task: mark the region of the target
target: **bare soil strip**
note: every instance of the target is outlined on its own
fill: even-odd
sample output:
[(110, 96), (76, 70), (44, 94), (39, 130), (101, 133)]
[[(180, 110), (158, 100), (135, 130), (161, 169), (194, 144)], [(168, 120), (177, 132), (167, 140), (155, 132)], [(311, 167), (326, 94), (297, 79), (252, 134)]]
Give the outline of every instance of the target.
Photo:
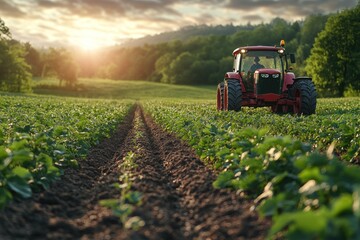
[[(118, 129), (111, 138), (104, 141), (93, 149), (86, 160), (80, 161), (80, 169), (67, 169), (62, 179), (53, 185), (49, 191), (35, 194), (31, 199), (16, 201), (0, 213), (0, 239), (264, 239), (270, 225), (269, 221), (259, 219), (255, 213), (249, 210), (251, 205), (249, 201), (242, 198), (232, 191), (223, 189), (219, 190), (213, 189), (212, 184), (215, 178), (214, 172), (205, 166), (197, 157), (191, 148), (171, 134), (164, 131), (158, 126), (138, 106), (129, 115), (124, 123)], [(138, 231), (125, 230), (117, 218), (113, 216), (110, 210), (99, 206), (99, 200), (119, 197), (119, 190), (114, 189), (111, 185), (116, 182), (121, 174), (118, 167), (121, 163), (124, 156), (131, 151), (136, 153), (135, 163), (138, 166), (130, 171), (135, 177), (132, 183), (132, 190), (142, 192), (142, 205), (136, 208), (133, 214), (142, 218), (145, 222), (145, 226)]]

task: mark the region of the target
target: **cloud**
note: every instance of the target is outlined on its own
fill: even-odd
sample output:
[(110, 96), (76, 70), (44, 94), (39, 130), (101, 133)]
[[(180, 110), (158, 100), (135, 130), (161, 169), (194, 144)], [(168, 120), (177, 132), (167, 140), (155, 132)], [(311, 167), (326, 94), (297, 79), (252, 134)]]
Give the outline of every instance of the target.
[(1, 4), (0, 13), (5, 16), (20, 17), (24, 15), (24, 12), (23, 12), (14, 4), (10, 1), (6, 0), (2, 0), (4, 1)]
[(212, 25), (227, 24), (244, 25), (250, 22), (254, 24), (271, 21), (274, 17), (279, 17), (291, 21), (303, 19), (310, 14), (337, 12), (342, 9), (356, 6), (358, 0), (223, 0), (1, 0), (0, 15), (13, 33), (14, 38), (18, 38), (43, 42), (63, 42), (70, 42), (78, 39), (81, 34), (92, 36), (98, 33), (101, 42), (110, 42), (109, 38), (115, 39), (135, 38), (167, 31), (175, 30), (188, 25), (198, 25), (205, 24)]
[(264, 12), (269, 12), (274, 15), (279, 17), (286, 16), (300, 17), (304, 17), (311, 14), (326, 14), (331, 12), (335, 12), (341, 9), (352, 7), (356, 5), (356, 0), (244, 0), (240, 1), (234, 0), (230, 0), (225, 6), (226, 8), (231, 9), (235, 9), (240, 10), (246, 12), (255, 11), (260, 9)]
[(243, 15), (242, 18), (244, 21), (249, 23), (254, 22), (264, 22), (265, 19), (259, 15), (257, 14), (250, 14), (246, 15)]
[(138, 15), (146, 17), (149, 13), (156, 14), (179, 15), (178, 12), (168, 7), (174, 1), (151, 1), (139, 0), (135, 1), (131, 0), (66, 0), (57, 0), (53, 1), (47, 0), (36, 0), (38, 1), (31, 0), (35, 2), (39, 11), (56, 8), (65, 11), (69, 14), (76, 16), (87, 17), (95, 17), (106, 18), (111, 21), (111, 18), (122, 17), (133, 17)]

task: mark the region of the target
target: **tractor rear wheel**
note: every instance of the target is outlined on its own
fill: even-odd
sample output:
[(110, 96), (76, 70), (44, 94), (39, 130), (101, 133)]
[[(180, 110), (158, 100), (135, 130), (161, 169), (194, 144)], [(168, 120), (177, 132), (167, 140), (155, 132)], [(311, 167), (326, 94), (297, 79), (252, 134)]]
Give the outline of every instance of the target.
[(222, 82), (218, 84), (217, 93), (217, 110), (224, 110), (224, 82)]
[(306, 115), (310, 115), (315, 113), (316, 107), (316, 96), (317, 96), (315, 87), (311, 79), (307, 79), (306, 78), (298, 80), (294, 83), (294, 84), (292, 88), (291, 95), (292, 98), (295, 102), (293, 108), (294, 113), (299, 115), (301, 114)]
[(242, 92), (241, 88), (240, 81), (236, 79), (228, 79), (225, 84), (224, 89), (224, 110), (230, 110), (239, 111), (241, 110)]

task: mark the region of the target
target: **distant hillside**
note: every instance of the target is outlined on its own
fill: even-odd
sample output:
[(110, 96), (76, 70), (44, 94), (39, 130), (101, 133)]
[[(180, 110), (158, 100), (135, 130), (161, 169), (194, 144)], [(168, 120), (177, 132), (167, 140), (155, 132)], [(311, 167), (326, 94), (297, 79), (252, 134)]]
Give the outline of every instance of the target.
[(190, 26), (184, 27), (176, 31), (162, 33), (154, 35), (146, 36), (142, 38), (135, 39), (131, 39), (125, 42), (121, 46), (129, 47), (140, 46), (146, 44), (155, 44), (172, 41), (173, 40), (186, 40), (194, 36), (206, 36), (213, 35), (217, 36), (224, 35), (230, 35), (240, 30), (247, 30), (252, 29), (255, 27), (250, 25), (240, 26), (235, 26), (231, 24), (229, 25), (222, 25), (214, 26), (202, 25)]

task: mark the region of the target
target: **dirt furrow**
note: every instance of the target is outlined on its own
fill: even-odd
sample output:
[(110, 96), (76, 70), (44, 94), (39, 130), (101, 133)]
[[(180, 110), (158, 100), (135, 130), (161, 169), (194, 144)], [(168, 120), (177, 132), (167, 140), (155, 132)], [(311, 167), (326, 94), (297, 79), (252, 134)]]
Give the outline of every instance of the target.
[[(251, 206), (250, 202), (239, 197), (235, 192), (223, 189), (219, 190), (213, 188), (212, 183), (215, 179), (215, 173), (205, 166), (194, 153), (192, 149), (173, 135), (166, 132), (156, 125), (149, 116), (144, 115), (143, 111), (139, 109), (144, 125), (144, 140), (145, 156), (137, 161), (144, 177), (143, 181), (139, 179), (134, 185), (144, 196), (145, 204), (138, 209), (138, 214), (151, 222), (141, 230), (148, 239), (160, 239), (153, 235), (157, 228), (153, 228), (155, 216), (161, 216), (164, 223), (169, 223), (164, 230), (165, 236), (171, 231), (170, 239), (264, 239), (269, 225), (269, 221), (261, 221), (255, 213), (249, 210)], [(148, 184), (147, 171), (149, 167), (150, 177), (157, 184), (160, 192), (151, 190), (155, 187)], [(172, 208), (165, 214), (159, 214), (163, 208)], [(155, 202), (157, 206), (152, 206), (151, 201)], [(160, 187), (168, 190), (160, 190)], [(171, 227), (172, 230), (165, 230)], [(159, 211), (152, 210), (159, 209)]]
[(137, 167), (131, 171), (135, 178), (132, 184), (132, 190), (141, 192), (142, 196), (142, 205), (135, 210), (134, 215), (140, 216), (144, 220), (146, 225), (136, 234), (132, 234), (132, 238), (157, 239), (188, 239), (183, 231), (185, 222), (183, 221), (185, 212), (180, 203), (180, 197), (176, 189), (176, 187), (172, 181), (172, 176), (166, 170), (163, 164), (161, 157), (160, 149), (154, 141), (152, 134), (145, 122), (141, 108), (137, 107), (134, 120), (137, 127), (132, 129), (129, 134), (130, 137), (124, 142), (129, 151), (133, 151), (136, 155), (135, 163)]

